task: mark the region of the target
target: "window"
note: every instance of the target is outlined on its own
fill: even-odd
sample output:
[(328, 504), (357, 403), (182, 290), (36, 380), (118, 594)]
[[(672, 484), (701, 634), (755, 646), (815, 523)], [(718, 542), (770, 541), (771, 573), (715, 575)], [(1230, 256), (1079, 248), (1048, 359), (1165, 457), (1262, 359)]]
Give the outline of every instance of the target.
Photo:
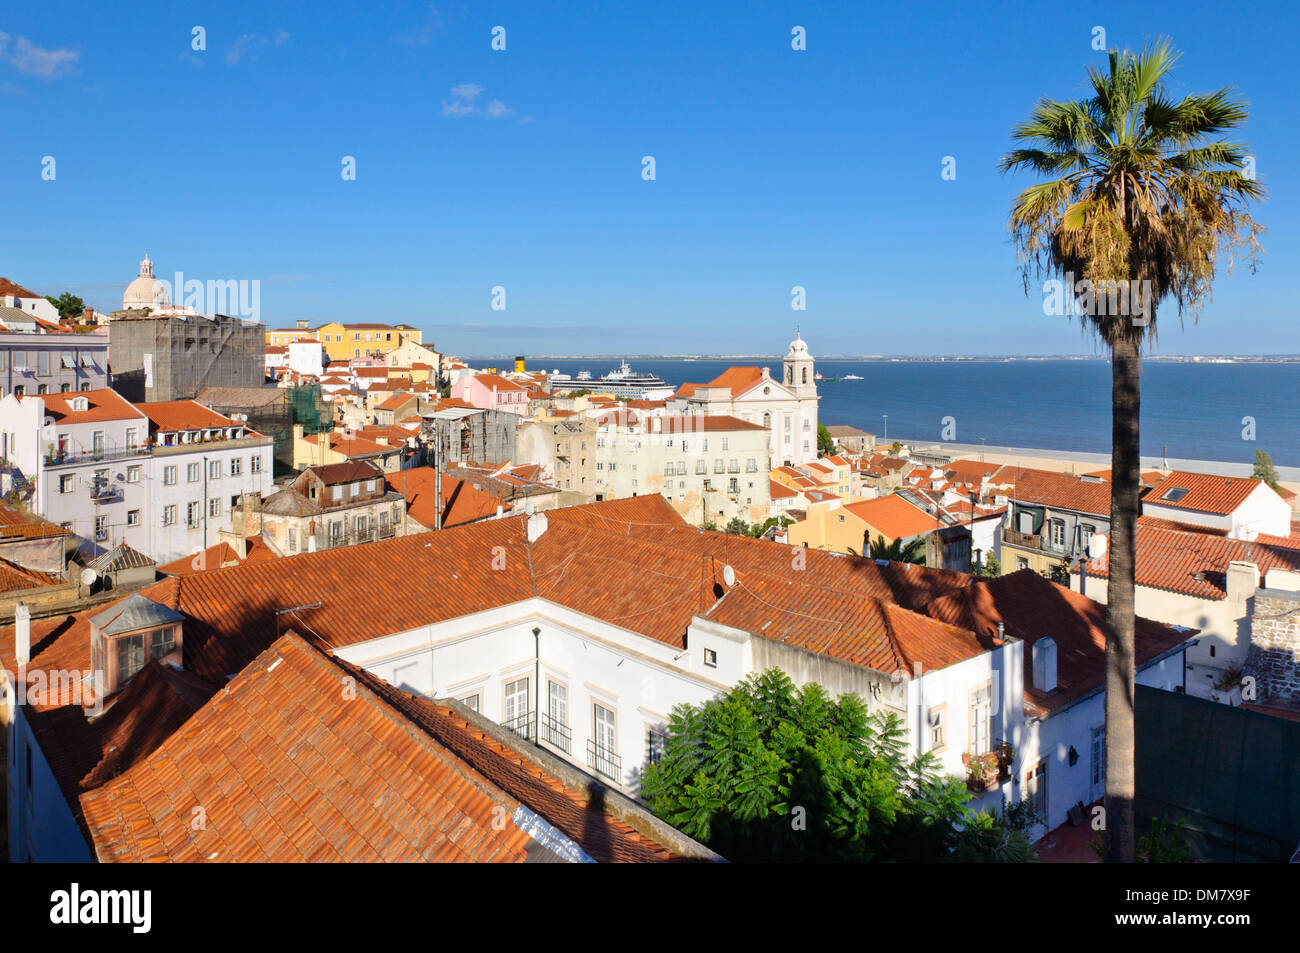
[(992, 709), (991, 682), (987, 682), (970, 691), (970, 717), (969, 722), (968, 753), (975, 755), (986, 753), (991, 750)]
[(209, 480), (216, 480), (221, 478), (222, 472), (221, 462), (218, 460), (209, 461)]
[(936, 752), (946, 747), (946, 706), (941, 705), (930, 709), (928, 720), (929, 724), (930, 740), (929, 750)]
[(105, 446), (105, 433), (102, 431), (95, 431), (92, 435), (92, 447), (94, 455), (97, 459), (103, 456)]
[(121, 685), (139, 671), (145, 663), (145, 647), (143, 635), (123, 637), (117, 640), (118, 666), (118, 674), (117, 683)]
[(567, 685), (548, 680), (547, 716), (542, 727), (542, 740), (558, 747), (567, 752), (570, 747), (570, 733), (568, 727)]
[(1017, 557), (1017, 569), (1025, 569), (1029, 568), (1029, 560), (1025, 557)]
[(37, 372), (39, 376), (48, 376), (50, 372), (49, 352), (43, 350), (37, 352), (37, 356), (38, 368)]
[(697, 460), (695, 470), (696, 475), (702, 475), (707, 473), (707, 467), (704, 460)]
[(151, 633), (151, 653), (153, 658), (160, 658), (172, 652), (175, 648), (175, 626), (170, 626)]
[(232, 457), (230, 460), (230, 476), (238, 476), (242, 474), (242, 459)]
[(163, 525), (168, 526), (175, 524), (177, 515), (177, 505), (166, 505), (163, 510)]
[(1024, 797), (1038, 816), (1045, 823), (1047, 816), (1047, 760), (1039, 760), (1027, 773), (1025, 779)]
[(708, 648), (703, 649), (703, 655), (704, 665), (708, 667), (717, 667), (717, 654), (716, 650)]
[(525, 738), (529, 738), (529, 678), (525, 677), (506, 683), (505, 690), (503, 725)]
[(133, 448), (137, 446), (137, 442), (138, 432), (137, 428), (127, 428), (125, 431), (125, 443), (128, 448)]
[(63, 382), (60, 386), (60, 393), (67, 393), (71, 391), (71, 384), (68, 382)]
[(616, 717), (614, 711), (597, 703), (593, 703), (593, 732), (589, 754), (589, 763), (598, 773), (617, 781), (621, 770), (616, 758)]
[(669, 476), (674, 475), (675, 470), (674, 465), (670, 462), (665, 465), (664, 470), (664, 475)]
[(288, 528), (288, 550), (291, 552), (297, 552), (297, 529), (292, 527)]
[(88, 391), (91, 389), (90, 382), (82, 382), (79, 389), (82, 391)]
[(746, 473), (753, 473), (757, 472), (756, 460), (753, 457), (746, 460)]
[(104, 515), (95, 516), (95, 537), (97, 541), (105, 541), (108, 537), (108, 517)]
[(25, 394), (25, 385), (16, 385), (14, 388), (13, 393), (15, 397), (23, 397)]
[(201, 478), (201, 466), (198, 462), (187, 464), (187, 482), (198, 482)]
[(200, 518), (200, 503), (197, 501), (187, 503), (187, 527), (194, 528), (198, 527)]
[(459, 702), (477, 713), (481, 710), (480, 696), (477, 692), (473, 694), (464, 696), (458, 699)]
[(250, 458), (250, 473), (257, 474), (262, 472), (262, 458), (259, 456), (254, 456)]
[(721, 474), (725, 472), (724, 463), (721, 459), (715, 459), (714, 464), (714, 474)]
[(1065, 520), (1057, 519), (1050, 520), (1050, 541), (1052, 546), (1059, 548), (1063, 548), (1065, 544)]
[(209, 498), (208, 513), (210, 517), (220, 517), (222, 510), (222, 503), (219, 497)]
[(728, 450), (728, 446), (729, 438), (723, 437), (721, 440), (721, 450), (725, 451)]
[(164, 467), (163, 472), (163, 483), (168, 486), (175, 485), (177, 481), (177, 465), (169, 465)]
[(138, 509), (133, 509), (128, 511), (127, 516), (127, 527), (135, 527), (140, 525), (141, 511)]
[(39, 384), (37, 388), (37, 395), (44, 395), (48, 394), (48, 385), (44, 384)]
[(647, 730), (647, 764), (658, 764), (665, 752), (667, 741), (667, 733), (662, 729), (650, 726)]
[(343, 494), (343, 486), (340, 484), (332, 487), (332, 499), (335, 501), (341, 501)]
[(73, 475), (64, 475), (60, 477), (60, 492), (65, 494), (73, 492), (75, 487), (75, 481)]
[(127, 482), (132, 483), (139, 483), (142, 479), (142, 466), (138, 465), (128, 466), (126, 473)]

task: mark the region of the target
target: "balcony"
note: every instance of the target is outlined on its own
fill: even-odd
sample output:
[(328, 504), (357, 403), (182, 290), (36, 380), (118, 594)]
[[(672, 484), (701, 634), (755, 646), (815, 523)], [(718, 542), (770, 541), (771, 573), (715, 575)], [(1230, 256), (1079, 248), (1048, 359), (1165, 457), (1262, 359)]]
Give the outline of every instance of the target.
[(530, 712), (525, 712), (511, 719), (504, 720), (501, 725), (525, 740), (532, 738), (532, 725), (534, 713)]
[(571, 731), (569, 727), (547, 713), (542, 713), (540, 731), (542, 741), (562, 751), (567, 754), (571, 752)]
[(589, 740), (587, 747), (587, 764), (598, 774), (616, 783), (621, 785), (621, 759), (612, 751), (599, 745), (595, 740)]
[(1040, 536), (1022, 533), (1010, 528), (1004, 528), (1002, 534), (1003, 543), (1025, 549), (1040, 550), (1046, 548)]
[(151, 450), (149, 446), (130, 448), (104, 448), (81, 452), (65, 451), (49, 451), (44, 456), (44, 464), (48, 467), (54, 467), (92, 462), (111, 461), (126, 458), (148, 456)]

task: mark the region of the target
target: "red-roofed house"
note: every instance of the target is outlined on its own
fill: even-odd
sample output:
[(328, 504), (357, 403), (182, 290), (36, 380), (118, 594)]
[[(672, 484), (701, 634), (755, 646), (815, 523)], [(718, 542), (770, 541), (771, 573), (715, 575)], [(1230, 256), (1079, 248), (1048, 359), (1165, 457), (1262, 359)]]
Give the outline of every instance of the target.
[(1286, 536), (1290, 534), (1291, 507), (1285, 499), (1261, 480), (1177, 471), (1173, 471), (1158, 482), (1142, 496), (1142, 514), (1225, 531), (1230, 538), (1249, 540), (1260, 534)]
[(489, 410), (500, 410), (526, 416), (528, 409), (528, 387), (494, 374), (476, 374), (463, 377), (451, 385), (450, 397), (465, 401), (473, 407)]
[(842, 504), (838, 499), (822, 502), (815, 502), (807, 508), (807, 518), (789, 528), (789, 543), (832, 552), (862, 554), (871, 551), (867, 539), (872, 543), (882, 537), (887, 546), (897, 540), (905, 544), (948, 525), (897, 495)]

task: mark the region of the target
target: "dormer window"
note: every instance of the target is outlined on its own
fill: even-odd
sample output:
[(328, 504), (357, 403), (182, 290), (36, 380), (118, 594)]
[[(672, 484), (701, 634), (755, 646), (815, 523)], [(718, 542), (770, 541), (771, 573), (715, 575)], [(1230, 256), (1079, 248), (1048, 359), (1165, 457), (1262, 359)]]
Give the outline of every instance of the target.
[(87, 398), (83, 396), (79, 396), (72, 399), (71, 406), (74, 411), (87, 411), (89, 408), (89, 402)]

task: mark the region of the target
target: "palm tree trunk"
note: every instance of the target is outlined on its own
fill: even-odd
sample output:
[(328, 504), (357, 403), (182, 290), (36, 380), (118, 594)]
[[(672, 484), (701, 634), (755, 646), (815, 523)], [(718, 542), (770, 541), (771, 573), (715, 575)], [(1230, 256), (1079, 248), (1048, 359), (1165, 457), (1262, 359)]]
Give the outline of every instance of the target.
[(1106, 841), (1105, 858), (1108, 863), (1132, 863), (1135, 852), (1134, 814), (1135, 772), (1134, 762), (1135, 590), (1136, 519), (1138, 515), (1140, 479), (1140, 338), (1130, 328), (1122, 330), (1112, 345), (1112, 483), (1108, 597), (1108, 628), (1106, 652), (1106, 762), (1105, 807)]

